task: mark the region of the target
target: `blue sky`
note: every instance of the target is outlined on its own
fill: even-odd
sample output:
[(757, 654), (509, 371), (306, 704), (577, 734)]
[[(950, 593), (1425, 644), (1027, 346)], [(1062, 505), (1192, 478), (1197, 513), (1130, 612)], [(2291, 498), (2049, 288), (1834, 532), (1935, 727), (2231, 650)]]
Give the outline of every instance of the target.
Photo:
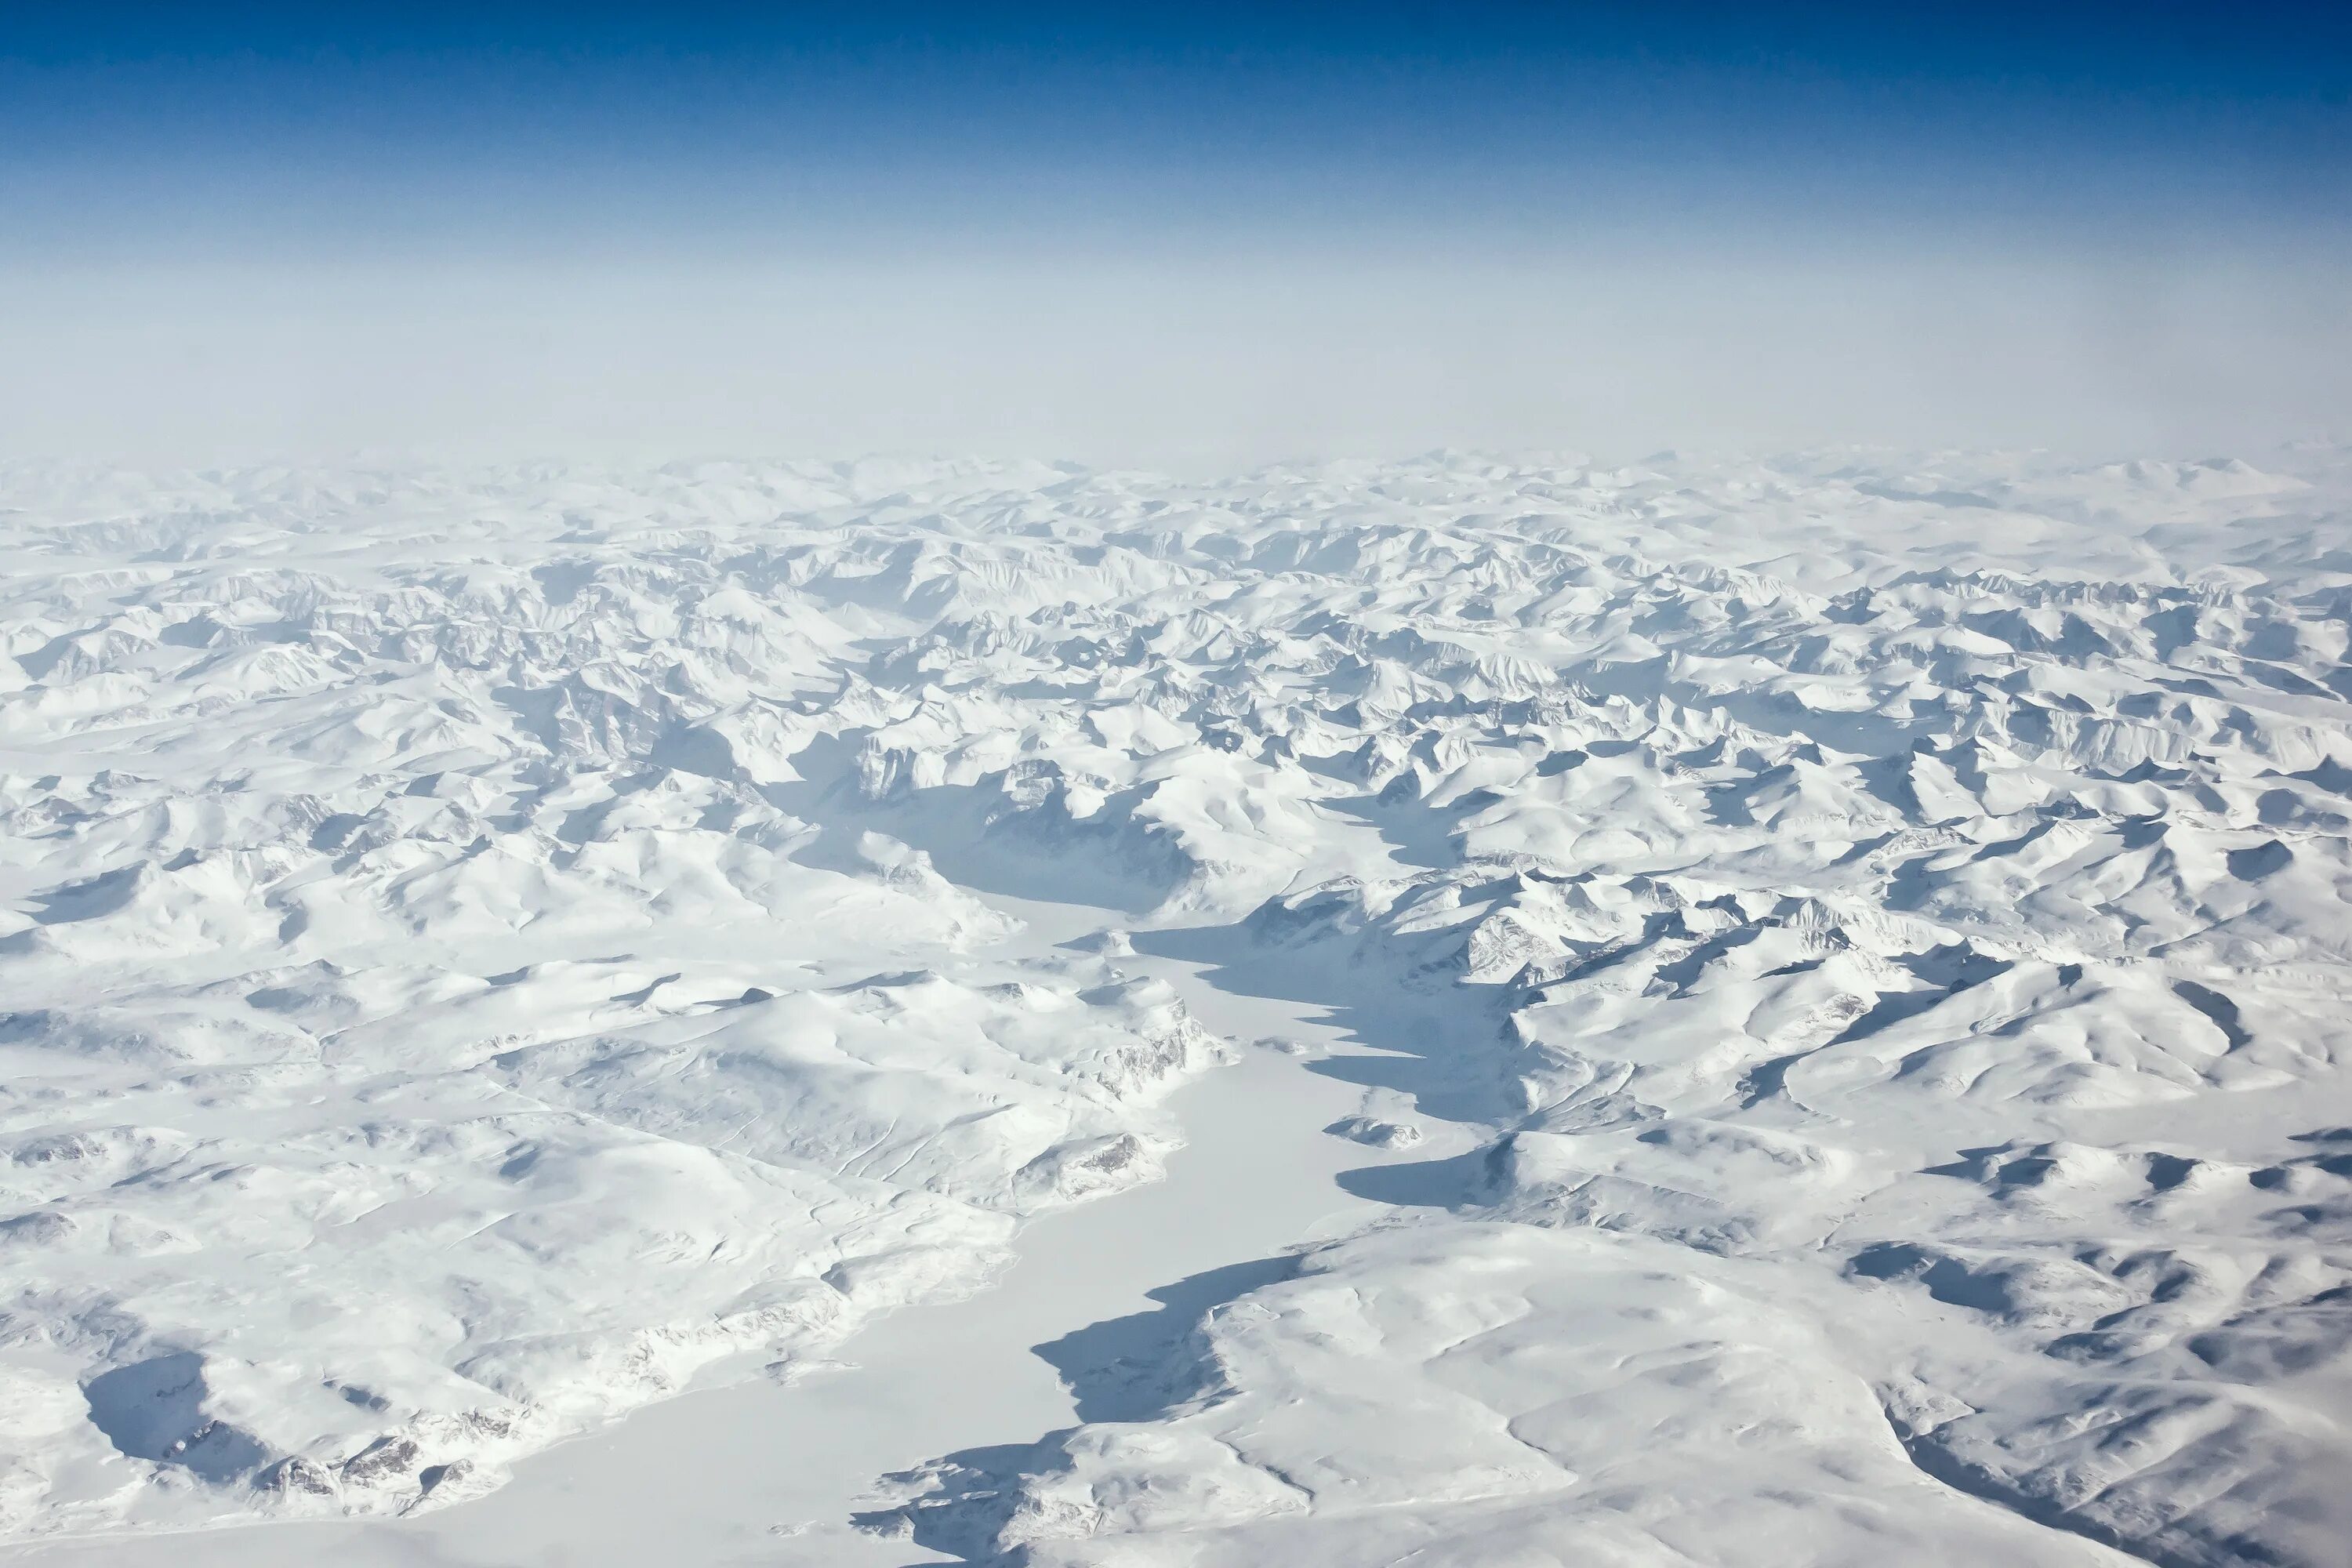
[[(1716, 322), (1724, 358), (1660, 332), (1711, 411), (1663, 380), (1645, 418), (1663, 439), (1869, 437), (1938, 428), (1934, 406), (1871, 426), (1873, 371), (1849, 363), (1915, 332), (1928, 357), (1962, 353), (1956, 319), (2016, 344), (2147, 340), (2160, 351), (2123, 379), (2175, 378), (2209, 407), (2075, 431), (2084, 439), (2215, 437), (2337, 414), (2325, 363), (2352, 204), (2352, 7), (2286, 6), (861, 6), (48, 5), (0, 6), (0, 258), (38, 344), (99, 394), (71, 329), (136, 359), (137, 321), (188, 340), (173, 362), (235, 363), (272, 340), (335, 341), (382, 371), (384, 337), (426, 343), (528, 320), (576, 380), (598, 374), (589, 339), (634, 309), (639, 368), (658, 366), (665, 330), (699, 367), (724, 370), (720, 324), (680, 317), (675, 296), (698, 291), (772, 331), (772, 348), (827, 330), (826, 365), (856, 367), (861, 321), (877, 353), (922, 359), (923, 334), (972, 344), (907, 375), (1021, 375), (1029, 405), (1101, 400), (1105, 371), (1053, 344), (1057, 300), (1083, 301), (1133, 356), (1191, 353), (1221, 331), (1270, 337), (1293, 402), (1314, 402), (1313, 360), (1373, 332), (1487, 335), (1486, 355), (1394, 371), (1541, 384), (1547, 363), (1582, 389), (1550, 411), (1423, 403), (1296, 429), (1310, 446), (1529, 437), (1609, 404), (1601, 382), (1643, 367), (1641, 327)], [(929, 443), (981, 437), (1118, 447), (1045, 416), (1028, 433), (909, 420), (709, 427), (709, 436)], [(1853, 384), (1811, 415), (1771, 419), (1770, 355), (1811, 389)], [(383, 427), (430, 435), (433, 350), (400, 372), (412, 397)], [(2235, 342), (2248, 383), (2276, 382), (2275, 407), (2221, 404)], [(2032, 410), (2006, 425), (1953, 396), (1954, 438), (2029, 430)], [(17, 430), (65, 429), (55, 409), (0, 406)], [(1120, 302), (1184, 335), (1155, 350)], [(1745, 378), (1752, 416), (1727, 417), (1726, 380)], [(1514, 309), (1527, 328), (1519, 363), (1501, 364)], [(1253, 374), (1224, 350), (1213, 382)]]
[(155, 237), (261, 244), (511, 243), (527, 235), (642, 245), (646, 221), (684, 240), (727, 236), (844, 244), (941, 223), (1171, 236), (1195, 225), (1285, 233), (1324, 226), (1396, 236), (1464, 222), (1529, 241), (1608, 226), (1857, 222), (1874, 229), (1960, 226), (2077, 243), (2175, 225), (2183, 200), (2271, 235), (2336, 226), (2352, 200), (2352, 7), (1687, 7), (1500, 5), (1216, 7), (568, 6), (12, 6), (0, 41), (0, 164), (19, 208), (49, 219), (15, 243), (97, 247)]

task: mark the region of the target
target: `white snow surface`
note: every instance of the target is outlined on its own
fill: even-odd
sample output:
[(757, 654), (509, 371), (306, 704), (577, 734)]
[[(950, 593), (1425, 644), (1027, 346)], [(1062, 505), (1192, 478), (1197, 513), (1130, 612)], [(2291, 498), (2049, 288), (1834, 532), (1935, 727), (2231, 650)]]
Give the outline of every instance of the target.
[(1219, 1134), (1171, 1092), (1235, 1058), (1319, 1088), (1263, 1099), (1320, 1150), (1266, 1215), (1325, 1214), (1270, 1250), (1216, 1182), (1171, 1225), (1171, 1274), (1133, 1317), (1074, 1314), (1042, 1345), (1069, 1415), (928, 1449), (921, 1388), (872, 1388), (892, 1470), (749, 1562), (951, 1559), (1031, 1564), (2341, 1564), (2352, 1507), (2352, 452), (2187, 462), (1834, 452), (1765, 460), (1430, 458), (1272, 470), (1214, 486), (1038, 464), (897, 462), (138, 473), (0, 464), (0, 1531), (26, 1563), (79, 1541), (125, 1563), (196, 1525), (436, 1515), (446, 1538), (527, 1458), (694, 1386), (813, 1391), (880, 1313), (986, 1293), (1055, 1209), (1122, 1204)]

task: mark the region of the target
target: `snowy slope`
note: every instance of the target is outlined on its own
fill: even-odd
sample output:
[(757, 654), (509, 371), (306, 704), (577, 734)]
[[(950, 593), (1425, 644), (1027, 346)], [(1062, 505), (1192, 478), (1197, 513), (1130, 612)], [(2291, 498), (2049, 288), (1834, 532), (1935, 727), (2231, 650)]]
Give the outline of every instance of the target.
[[(823, 1357), (877, 1310), (984, 1288), (1027, 1216), (1149, 1181), (1187, 1133), (1160, 1100), (1229, 1053), (1130, 952), (1209, 963), (1220, 985), (1323, 1006), (1370, 1051), (1315, 1065), (1364, 1090), (1332, 1133), (1388, 1152), (1339, 1180), (1379, 1222), (1252, 1268), (1139, 1358), (1059, 1360), (1078, 1424), (948, 1456), (883, 1483), (863, 1522), (958, 1556), (1061, 1563), (2106, 1562), (2335, 1563), (2352, 1528), (2352, 1116), (2351, 459), (2306, 450), (2249, 465), (1840, 453), (1622, 468), (1467, 457), (1268, 472), (1215, 487), (1038, 466), (892, 464), (174, 475), (0, 468), (0, 1526), (18, 1535), (439, 1508), (496, 1486), (512, 1459), (687, 1386)], [(1018, 899), (1096, 907), (1095, 940), (1056, 944), (1003, 910)]]

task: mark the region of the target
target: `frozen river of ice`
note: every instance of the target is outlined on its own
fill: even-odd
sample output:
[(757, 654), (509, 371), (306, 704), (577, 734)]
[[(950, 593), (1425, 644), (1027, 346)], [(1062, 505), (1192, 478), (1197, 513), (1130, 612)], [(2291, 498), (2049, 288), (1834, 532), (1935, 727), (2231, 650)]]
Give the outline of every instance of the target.
[[(640, 1568), (649, 1563), (804, 1568), (954, 1561), (904, 1540), (851, 1527), (848, 1517), (878, 1477), (932, 1458), (1074, 1425), (1072, 1394), (1039, 1350), (1093, 1331), (1109, 1354), (1136, 1336), (1181, 1333), (1207, 1305), (1268, 1278), (1286, 1247), (1354, 1229), (1378, 1207), (1335, 1186), (1337, 1173), (1388, 1157), (1322, 1131), (1355, 1108), (1360, 1094), (1344, 1080), (1307, 1070), (1314, 1057), (1355, 1050), (1313, 1005), (1226, 993), (1197, 964), (1138, 953), (1120, 966), (1170, 979), (1202, 1022), (1245, 1047), (1239, 1061), (1185, 1086), (1171, 1099), (1187, 1141), (1160, 1182), (1032, 1220), (1018, 1236), (1018, 1262), (995, 1284), (962, 1300), (910, 1307), (885, 1316), (843, 1345), (838, 1363), (812, 1370), (784, 1388), (764, 1376), (689, 1393), (519, 1463), (508, 1486), (467, 1504), (403, 1521), (341, 1520), (21, 1546), (0, 1556), (14, 1568), (284, 1568), (330, 1562), (356, 1568)], [(1013, 946), (1033, 949), (1107, 912), (996, 900), (1029, 922)], [(1251, 1043), (1276, 1037), (1306, 1047), (1297, 1055)]]

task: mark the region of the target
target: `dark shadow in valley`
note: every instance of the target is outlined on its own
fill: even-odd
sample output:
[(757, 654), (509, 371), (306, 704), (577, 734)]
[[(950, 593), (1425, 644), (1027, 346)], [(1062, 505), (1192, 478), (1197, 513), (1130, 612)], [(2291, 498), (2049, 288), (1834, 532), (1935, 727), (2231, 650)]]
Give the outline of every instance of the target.
[(1278, 1256), (1213, 1268), (1146, 1292), (1150, 1299), (1161, 1304), (1158, 1310), (1097, 1322), (1034, 1349), (1038, 1356), (1055, 1368), (1072, 1395), (1081, 1421), (1142, 1421), (1202, 1393), (1206, 1372), (1201, 1359), (1181, 1354), (1187, 1340), (1215, 1308), (1257, 1289), (1295, 1278), (1299, 1265), (1295, 1256)]
[(1070, 1461), (1059, 1445), (1074, 1429), (1061, 1429), (1029, 1444), (1001, 1444), (965, 1449), (910, 1470), (880, 1478), (885, 1485), (914, 1490), (908, 1501), (896, 1506), (853, 1512), (848, 1522), (865, 1532), (907, 1540), (926, 1550), (981, 1564), (1012, 1560), (996, 1547), (1001, 1534), (1023, 1505), (1022, 1480), (1066, 1469)]
[(1493, 1148), (1487, 1147), (1444, 1158), (1405, 1163), (1370, 1165), (1344, 1172), (1337, 1178), (1339, 1187), (1353, 1196), (1398, 1207), (1455, 1210), (1471, 1205), (1493, 1185)]
[[(1461, 865), (1463, 858), (1457, 835), (1462, 817), (1491, 802), (1483, 800), (1467, 811), (1443, 812), (1424, 806), (1409, 796), (1394, 794), (1395, 784), (1377, 796), (1370, 795), (1326, 801), (1321, 804), (1335, 816), (1372, 827), (1400, 864), (1412, 868), (1444, 869)], [(1398, 783), (1410, 783), (1410, 774), (1402, 777)]]
[[(1097, 1322), (1034, 1349), (1060, 1376), (1083, 1423), (1149, 1421), (1178, 1405), (1215, 1393), (1218, 1373), (1197, 1333), (1215, 1310), (1253, 1291), (1297, 1277), (1299, 1259), (1286, 1254), (1209, 1269), (1147, 1292), (1158, 1309)], [(995, 1444), (963, 1449), (883, 1479), (908, 1494), (908, 1501), (852, 1515), (851, 1522), (863, 1530), (908, 1537), (917, 1545), (979, 1563), (1019, 1561), (998, 1551), (1003, 1531), (1023, 1508), (1023, 1482), (1068, 1468), (1068, 1427), (1025, 1444)]]
[(90, 1422), (125, 1456), (182, 1466), (209, 1481), (223, 1482), (250, 1474), (268, 1458), (267, 1451), (252, 1436), (208, 1415), (205, 1407), (211, 1396), (201, 1356), (182, 1351), (119, 1367), (93, 1378), (83, 1389)]
[(1447, 1121), (1488, 1122), (1515, 1116), (1492, 1058), (1507, 1008), (1502, 987), (1451, 987), (1421, 994), (1370, 972), (1336, 973), (1343, 963), (1266, 942), (1256, 916), (1235, 925), (1137, 931), (1129, 936), (1137, 952), (1195, 964), (1202, 982), (1227, 994), (1318, 1006), (1325, 1021), (1368, 1052), (1313, 1059), (1307, 1070), (1367, 1089), (1388, 1089), (1408, 1098), (1419, 1114)]
[(872, 797), (859, 788), (860, 752), (848, 736), (820, 736), (793, 758), (803, 780), (759, 786), (769, 804), (820, 828), (819, 839), (793, 855), (802, 863), (856, 875), (873, 873), (856, 850), (859, 833), (877, 831), (925, 853), (946, 879), (983, 895), (1093, 907), (1132, 914), (1156, 908), (1182, 886), (1192, 868), (1163, 830), (1131, 816), (1127, 803), (1114, 796), (1087, 816), (1073, 816), (1064, 785), (1052, 783), (1026, 805), (1010, 795), (1003, 774), (973, 784), (887, 789)]

